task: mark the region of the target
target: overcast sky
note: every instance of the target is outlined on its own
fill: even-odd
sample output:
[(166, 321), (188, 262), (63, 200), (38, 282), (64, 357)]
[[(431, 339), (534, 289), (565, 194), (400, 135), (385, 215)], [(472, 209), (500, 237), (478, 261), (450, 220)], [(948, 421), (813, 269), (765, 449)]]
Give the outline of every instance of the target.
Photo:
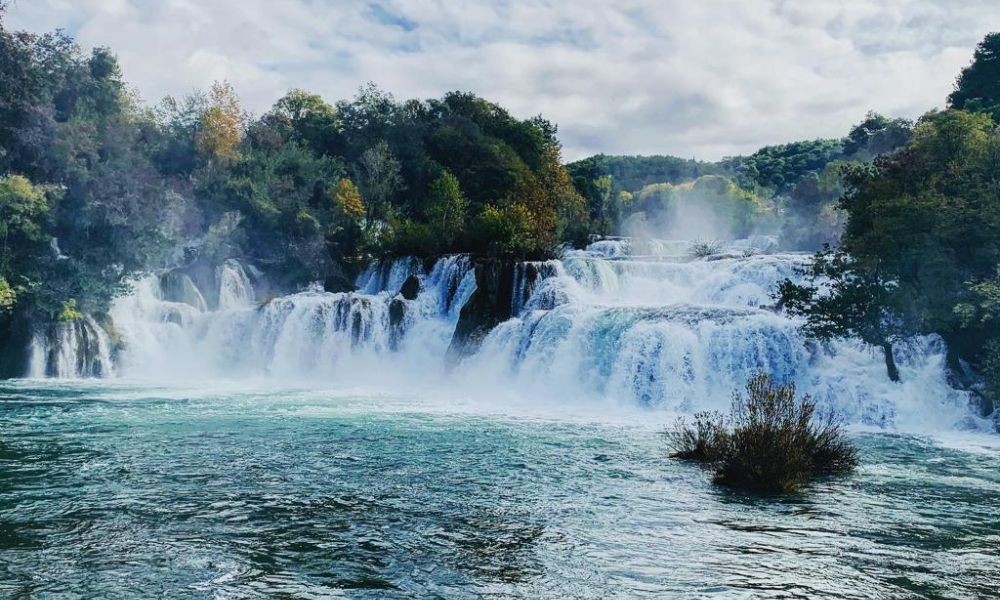
[(541, 113), (558, 124), (567, 159), (594, 154), (669, 154), (707, 159), (752, 151), (764, 145), (806, 138), (841, 136), (870, 109), (894, 116), (915, 117), (931, 108), (942, 106), (954, 79), (986, 32), (1000, 29), (1000, 11), (995, 0), (576, 0), (475, 2), (429, 0), (14, 0), (7, 27), (41, 32), (63, 27), (85, 46), (108, 45), (118, 54), (127, 78), (147, 101), (184, 93), (222, 79), (231, 81), (250, 110), (261, 113), (291, 87), (322, 93), (329, 101), (352, 96), (360, 85), (371, 80), (399, 98), (439, 96), (450, 90), (469, 90), (500, 103), (522, 118)]

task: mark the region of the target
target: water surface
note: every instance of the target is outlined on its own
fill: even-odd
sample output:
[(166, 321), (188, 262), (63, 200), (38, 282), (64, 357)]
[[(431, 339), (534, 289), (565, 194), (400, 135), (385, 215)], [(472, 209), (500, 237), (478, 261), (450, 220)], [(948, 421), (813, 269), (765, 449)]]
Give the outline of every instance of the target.
[(398, 396), (253, 387), (198, 390), (117, 382), (20, 382), (0, 383), (0, 596), (161, 597), (528, 597), (713, 597), (976, 598), (996, 593), (1000, 572), (1000, 457), (994, 435), (957, 434), (928, 438), (879, 433), (855, 433), (863, 465), (855, 476), (822, 482), (800, 495), (780, 499), (752, 497), (716, 489), (700, 468), (669, 460), (660, 421), (631, 414), (602, 420), (563, 406), (562, 413), (450, 406)]

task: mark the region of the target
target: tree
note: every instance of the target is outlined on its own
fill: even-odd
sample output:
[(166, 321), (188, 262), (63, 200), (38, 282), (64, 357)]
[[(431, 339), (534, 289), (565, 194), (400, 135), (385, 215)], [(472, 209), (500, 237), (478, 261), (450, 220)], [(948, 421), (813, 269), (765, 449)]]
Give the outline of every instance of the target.
[(844, 142), (843, 151), (845, 157), (852, 157), (862, 160), (868, 160), (894, 150), (906, 144), (912, 136), (913, 123), (908, 120), (899, 118), (891, 119), (875, 112), (869, 112), (863, 121), (852, 128)]
[(491, 257), (516, 258), (529, 256), (538, 250), (532, 236), (533, 225), (531, 212), (522, 204), (514, 204), (507, 207), (486, 206), (473, 223), (473, 229), (477, 245), (476, 252)]
[(237, 148), (242, 138), (244, 117), (238, 98), (231, 84), (227, 82), (216, 82), (212, 87), (209, 94), (209, 106), (201, 117), (200, 127), (196, 137), (196, 146), (200, 154), (208, 160), (234, 159), (237, 155)]
[(270, 114), (287, 123), (292, 138), (303, 142), (313, 150), (322, 154), (334, 155), (340, 149), (341, 123), (334, 107), (326, 103), (320, 96), (298, 89), (293, 89), (276, 103)]
[(895, 383), (901, 379), (893, 354), (893, 345), (910, 335), (913, 330), (903, 317), (898, 287), (884, 277), (877, 263), (868, 265), (860, 263), (843, 252), (833, 251), (828, 247), (817, 253), (805, 273), (807, 284), (797, 284), (787, 279), (780, 284), (777, 295), (780, 303), (791, 315), (805, 317), (804, 332), (820, 341), (838, 338), (858, 338), (871, 345), (882, 349), (888, 376)]
[(19, 295), (38, 285), (43, 273), (39, 270), (49, 250), (49, 236), (43, 231), (49, 218), (49, 205), (44, 191), (22, 176), (14, 175), (0, 179), (0, 311), (13, 309)]
[(462, 193), (457, 179), (449, 171), (444, 171), (431, 185), (428, 198), (427, 218), (433, 234), (440, 242), (444, 249), (450, 249), (455, 240), (462, 234), (465, 226), (465, 216), (468, 209), (468, 202)]
[(355, 175), (360, 184), (366, 208), (365, 227), (368, 231), (373, 231), (379, 224), (387, 221), (392, 211), (392, 200), (394, 195), (405, 187), (400, 172), (400, 164), (384, 140), (363, 152), (355, 167)]
[(366, 213), (366, 209), (359, 192), (354, 184), (349, 178), (344, 177), (339, 180), (332, 193), (335, 205), (339, 214), (349, 219), (361, 219)]
[(953, 92), (948, 97), (949, 107), (957, 109), (980, 110), (992, 114), (994, 118), (1000, 118), (1000, 33), (996, 32), (987, 34), (975, 50), (971, 64), (963, 69), (956, 81)]

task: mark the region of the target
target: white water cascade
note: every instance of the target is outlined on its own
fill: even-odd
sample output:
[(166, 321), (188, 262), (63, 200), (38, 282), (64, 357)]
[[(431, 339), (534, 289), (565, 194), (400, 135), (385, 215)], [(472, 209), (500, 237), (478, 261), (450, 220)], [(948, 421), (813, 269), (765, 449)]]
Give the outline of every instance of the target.
[(32, 336), (29, 352), (29, 376), (34, 378), (51, 377), (59, 378), (108, 377), (115, 375), (115, 369), (111, 355), (111, 343), (105, 330), (88, 314), (76, 320), (51, 324), (43, 330), (35, 331)]
[(683, 413), (727, 409), (732, 395), (754, 372), (763, 370), (815, 397), (822, 412), (833, 412), (851, 422), (880, 426), (903, 424), (911, 426), (950, 427), (969, 418), (969, 394), (948, 386), (943, 342), (934, 337), (915, 338), (897, 350), (896, 357), (904, 377), (901, 385), (888, 381), (881, 352), (856, 341), (821, 344), (807, 340), (799, 330), (800, 323), (774, 310), (772, 294), (782, 279), (799, 277), (798, 270), (810, 257), (798, 254), (756, 254), (745, 241), (729, 245), (714, 256), (691, 259), (674, 244), (646, 244), (644, 250), (659, 253), (634, 257), (627, 241), (601, 241), (582, 252), (572, 252), (554, 264), (554, 274), (540, 282), (521, 313), (493, 330), (475, 355), (466, 360), (461, 369), (479, 379), (491, 376), (495, 385), (519, 384), (541, 396), (572, 400), (595, 395), (629, 405), (644, 405)]
[[(436, 369), (443, 374), (443, 357), (462, 306), (476, 286), (467, 256), (446, 256), (424, 274), (422, 261), (407, 259), (373, 265), (358, 278), (358, 293), (328, 293), (317, 288), (260, 302), (243, 265), (230, 260), (217, 270), (218, 308), (208, 311), (196, 302), (166, 300), (159, 277), (142, 280), (131, 295), (116, 303), (111, 316), (124, 342), (120, 368), (125, 375), (156, 377), (265, 376), (291, 378), (344, 378), (380, 367), (387, 372), (404, 366)], [(420, 281), (420, 293), (409, 301), (397, 293), (411, 274)]]
[[(572, 404), (585, 399), (684, 413), (727, 408), (733, 391), (742, 387), (749, 376), (761, 369), (817, 398), (821, 410), (866, 425), (945, 428), (973, 421), (969, 394), (948, 386), (943, 342), (934, 337), (915, 338), (896, 351), (903, 383), (889, 382), (880, 352), (854, 340), (821, 344), (804, 338), (797, 322), (773, 308), (772, 293), (783, 278), (794, 278), (809, 258), (800, 254), (760, 253), (773, 242), (765, 239), (729, 243), (712, 256), (691, 258), (686, 242), (618, 240), (596, 242), (587, 251), (570, 251), (560, 260), (514, 265), (508, 320), (495, 327), (452, 365), (446, 357), (463, 307), (477, 290), (475, 269), (467, 256), (447, 256), (429, 265), (410, 257), (372, 265), (356, 280), (357, 292), (333, 293), (312, 289), (262, 302), (253, 288), (259, 274), (237, 261), (227, 261), (215, 271), (215, 289), (200, 289), (188, 276), (176, 273), (140, 280), (132, 294), (116, 302), (110, 316), (122, 345), (117, 353), (117, 372), (124, 376), (161, 378), (266, 377), (300, 380), (433, 382), (479, 395), (488, 390), (514, 390), (522, 396)], [(60, 376), (110, 375), (109, 362), (102, 357), (99, 372), (59, 367), (46, 372)], [(420, 291), (408, 300), (400, 292), (415, 277)], [(59, 365), (81, 361), (67, 356)]]

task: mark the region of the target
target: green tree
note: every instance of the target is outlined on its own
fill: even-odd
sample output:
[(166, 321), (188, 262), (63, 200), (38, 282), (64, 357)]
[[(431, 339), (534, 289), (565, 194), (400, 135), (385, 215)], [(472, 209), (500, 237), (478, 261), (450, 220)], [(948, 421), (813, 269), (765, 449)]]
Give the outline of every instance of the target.
[(335, 108), (328, 104), (318, 95), (309, 93), (295, 88), (277, 102), (271, 112), (270, 116), (283, 122), (287, 127), (293, 139), (301, 141), (316, 152), (333, 156), (341, 149), (341, 124)]
[(370, 233), (387, 222), (393, 213), (392, 199), (405, 185), (401, 175), (401, 166), (386, 142), (382, 141), (364, 151), (354, 167), (355, 179), (359, 182), (366, 209), (365, 227)]
[(777, 295), (781, 304), (791, 315), (805, 317), (804, 332), (817, 339), (828, 340), (839, 338), (858, 338), (871, 345), (882, 349), (888, 377), (896, 383), (901, 379), (893, 354), (894, 345), (912, 333), (912, 326), (900, 316), (904, 313), (898, 288), (882, 274), (878, 262), (868, 265), (862, 264), (842, 252), (832, 251), (828, 247), (818, 253), (805, 273), (807, 283), (799, 285), (787, 279), (780, 284)]
[(962, 70), (948, 99), (949, 106), (956, 109), (981, 110), (989, 113), (995, 118), (1000, 118), (1000, 32), (988, 33), (975, 50), (971, 64)]
[(38, 285), (43, 275), (41, 271), (49, 253), (49, 236), (45, 233), (50, 207), (44, 192), (22, 176), (14, 175), (0, 178), (0, 281), (0, 310), (9, 310), (13, 308), (20, 294)]
[(463, 234), (465, 225), (465, 219), (469, 203), (462, 193), (457, 177), (445, 170), (431, 185), (428, 201), (427, 218), (433, 234), (440, 243), (442, 248), (446, 250), (451, 248), (455, 240)]

